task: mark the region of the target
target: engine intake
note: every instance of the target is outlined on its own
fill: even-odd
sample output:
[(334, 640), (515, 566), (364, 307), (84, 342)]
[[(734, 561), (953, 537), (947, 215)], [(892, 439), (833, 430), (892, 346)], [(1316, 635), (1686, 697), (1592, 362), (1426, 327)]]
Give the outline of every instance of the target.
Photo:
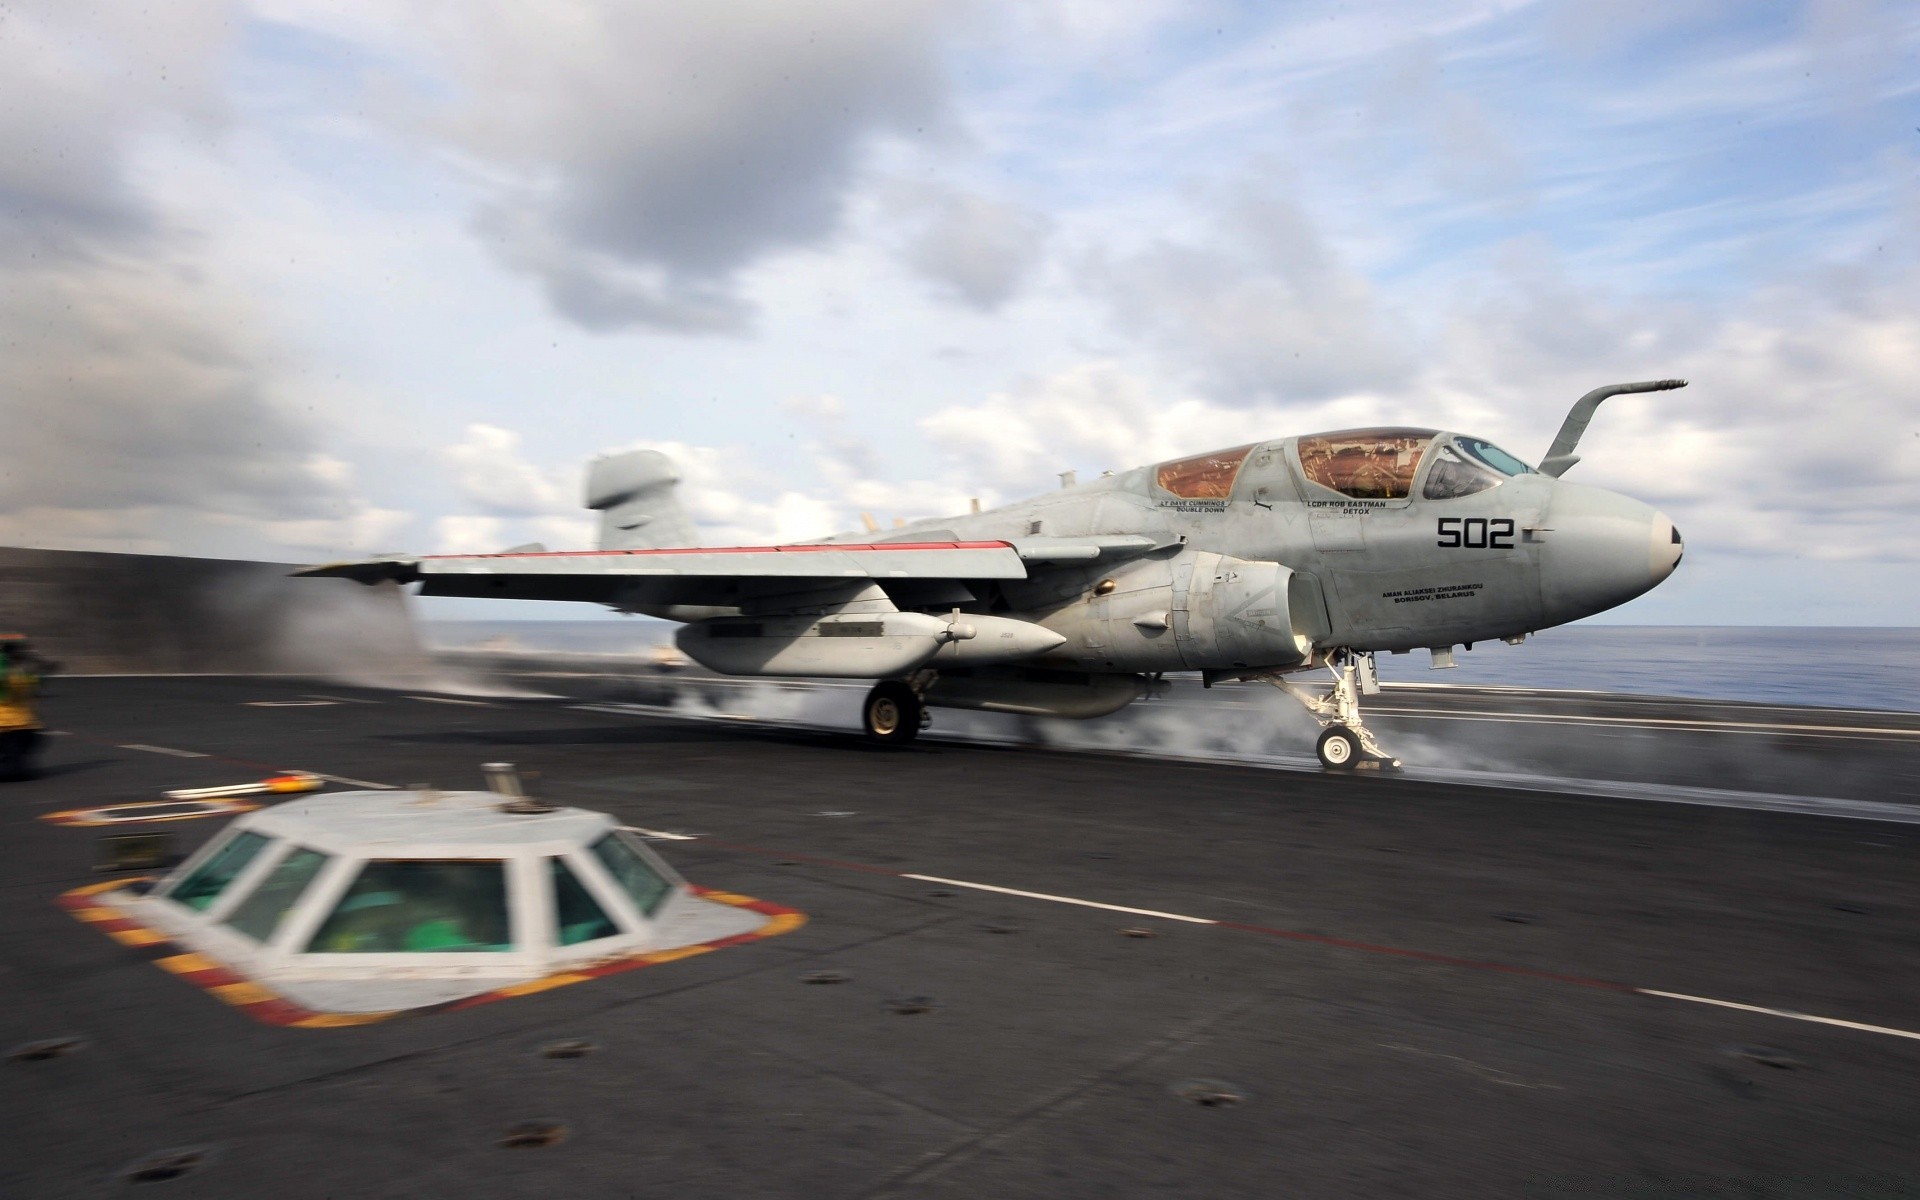
[(1175, 628), (1183, 655), (1191, 668), (1235, 666), (1259, 667), (1295, 665), (1306, 660), (1312, 652), (1312, 636), (1299, 630), (1293, 600), (1295, 572), (1277, 562), (1245, 560), (1198, 551), (1188, 587), (1184, 628), (1176, 615)]
[(1245, 560), (1206, 551), (1186, 551), (1173, 558), (1137, 560), (1118, 569), (1086, 598), (1050, 615), (1045, 624), (1068, 637), (1071, 647), (1053, 657), (1097, 669), (1149, 672), (1241, 667), (1256, 668), (1289, 666), (1307, 662), (1326, 626), (1316, 581), (1276, 562)]

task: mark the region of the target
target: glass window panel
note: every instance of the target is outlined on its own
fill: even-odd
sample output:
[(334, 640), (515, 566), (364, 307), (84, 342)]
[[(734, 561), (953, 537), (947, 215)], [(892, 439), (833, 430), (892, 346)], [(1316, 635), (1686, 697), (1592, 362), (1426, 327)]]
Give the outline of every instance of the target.
[(265, 942), (271, 939), (285, 915), (331, 857), (325, 853), (305, 848), (296, 848), (280, 861), (253, 890), (236, 907), (225, 923), (237, 931), (257, 941)]
[(1435, 435), (1430, 429), (1382, 428), (1349, 431), (1300, 437), (1297, 447), (1303, 471), (1311, 481), (1354, 498), (1379, 499), (1407, 499), (1424, 450)]
[(593, 845), (592, 851), (616, 881), (632, 898), (636, 907), (650, 917), (671, 889), (671, 884), (633, 849), (614, 835), (609, 834)]
[(1159, 487), (1175, 496), (1188, 499), (1229, 499), (1236, 478), (1254, 445), (1250, 445), (1161, 464), (1156, 470), (1156, 481)]
[(1456, 440), (1458, 445), (1470, 455), (1507, 476), (1535, 473), (1533, 468), (1509, 453), (1490, 443), (1477, 438), (1461, 437)]
[(557, 944), (565, 946), (591, 941), (617, 934), (619, 930), (601, 906), (561, 858), (549, 858), (550, 872), (552, 878), (557, 930)]
[(167, 894), (170, 899), (197, 910), (205, 911), (270, 841), (268, 837), (249, 831), (242, 831), (235, 835), (206, 859), (190, 874), (171, 887)]
[(505, 952), (511, 950), (504, 864), (498, 860), (381, 860), (368, 862), (307, 946), (308, 952), (331, 953)]
[(1485, 465), (1467, 458), (1452, 447), (1443, 445), (1435, 449), (1433, 466), (1429, 469), (1422, 495), (1427, 499), (1449, 499), (1473, 494), (1487, 490), (1505, 481), (1505, 476)]

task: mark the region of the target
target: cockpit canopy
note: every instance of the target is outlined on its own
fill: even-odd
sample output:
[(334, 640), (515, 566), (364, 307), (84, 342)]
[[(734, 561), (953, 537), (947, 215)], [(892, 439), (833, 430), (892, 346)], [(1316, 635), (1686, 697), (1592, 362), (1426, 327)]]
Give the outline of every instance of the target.
[(1513, 455), (1482, 439), (1461, 435), (1437, 441), (1430, 455), (1434, 461), (1427, 475), (1422, 494), (1425, 499), (1448, 499), (1473, 494), (1496, 486), (1509, 477), (1534, 473), (1533, 469)]
[[(1412, 427), (1381, 427), (1305, 435), (1294, 439), (1300, 465), (1309, 483), (1358, 500), (1410, 500), (1418, 483), (1424, 500), (1445, 500), (1483, 492), (1514, 476), (1534, 473), (1534, 468), (1482, 438)], [(1234, 493), (1251, 455), (1258, 471), (1285, 469), (1267, 466), (1285, 444), (1281, 442), (1250, 444), (1157, 464), (1153, 477), (1156, 488), (1178, 500), (1223, 505)]]
[(1377, 428), (1303, 436), (1296, 441), (1301, 466), (1308, 480), (1345, 495), (1365, 499), (1407, 499), (1426, 447), (1437, 435), (1436, 431), (1412, 428)]
[(1490, 489), (1512, 476), (1532, 473), (1532, 469), (1513, 455), (1482, 439), (1418, 428), (1386, 427), (1301, 436), (1296, 443), (1301, 468), (1309, 481), (1339, 493), (1359, 499), (1401, 500), (1410, 498), (1423, 461), (1432, 460), (1421, 493), (1424, 499), (1451, 499)]

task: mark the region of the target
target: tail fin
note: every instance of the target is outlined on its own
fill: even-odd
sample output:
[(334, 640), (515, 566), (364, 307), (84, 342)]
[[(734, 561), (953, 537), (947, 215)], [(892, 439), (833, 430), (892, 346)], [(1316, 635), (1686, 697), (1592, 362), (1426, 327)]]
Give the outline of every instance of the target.
[(588, 467), (584, 505), (601, 513), (598, 543), (600, 549), (648, 549), (691, 546), (698, 543), (697, 530), (674, 494), (681, 477), (673, 459), (656, 451), (641, 450), (595, 459)]

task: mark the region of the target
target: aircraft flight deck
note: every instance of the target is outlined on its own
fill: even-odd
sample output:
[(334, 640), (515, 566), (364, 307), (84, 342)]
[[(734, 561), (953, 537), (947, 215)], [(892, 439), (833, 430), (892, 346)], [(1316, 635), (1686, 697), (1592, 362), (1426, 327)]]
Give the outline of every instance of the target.
[[(0, 962), (6, 1077), (0, 1193), (15, 1197), (504, 1195), (707, 1196), (1906, 1195), (1920, 1188), (1920, 957), (1911, 952), (1920, 887), (1920, 828), (1901, 820), (1554, 789), (924, 739), (903, 751), (802, 722), (691, 719), (548, 675), (543, 698), (242, 678), (63, 678), (46, 701), (49, 775), (8, 791)], [(312, 806), (345, 791), (405, 800), (482, 788), (485, 762), (512, 762), (542, 804), (607, 814), (689, 887), (793, 916), (752, 940), (459, 1005), (308, 1025), (97, 899), (141, 872), (101, 870), (102, 836), (167, 830), (190, 852), (230, 817), (98, 828), (42, 818), (301, 772), (323, 777), (324, 791), (232, 803)], [(1498, 695), (1387, 690), (1378, 719), (1400, 739), (1424, 720), (1558, 740), (1615, 732), (1698, 762), (1718, 738), (1829, 769), (1831, 801), (1912, 805), (1920, 717), (1599, 700), (1501, 706)], [(592, 857), (563, 839), (550, 849), (586, 878)]]

